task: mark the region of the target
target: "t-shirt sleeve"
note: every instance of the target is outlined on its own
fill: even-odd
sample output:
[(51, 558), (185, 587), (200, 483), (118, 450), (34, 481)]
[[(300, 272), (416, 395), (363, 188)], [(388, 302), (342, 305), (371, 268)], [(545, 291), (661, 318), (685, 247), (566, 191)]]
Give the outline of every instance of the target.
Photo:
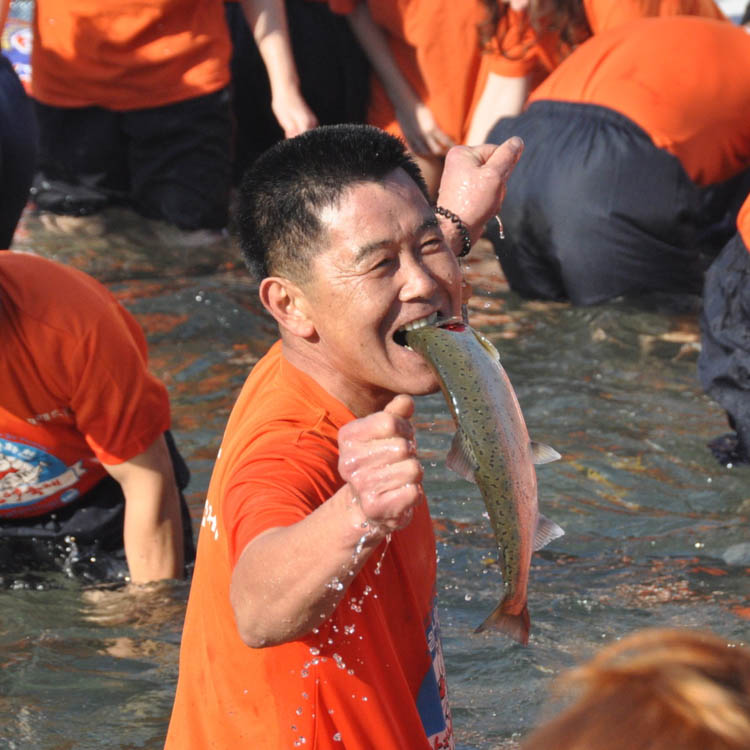
[(169, 398), (165, 387), (148, 369), (146, 341), (140, 328), (129, 312), (113, 299), (104, 296), (96, 300), (96, 309), (91, 311), (92, 325), (79, 343), (74, 354), (77, 362), (73, 370), (76, 379), (71, 385), (71, 406), (77, 427), (96, 456), (104, 464), (119, 464), (136, 456), (150, 446), (159, 435), (169, 428), (170, 418)]
[(327, 0), (329, 8), (336, 14), (345, 15), (352, 13), (358, 4), (358, 0)]
[(225, 530), (229, 544), (230, 561), (233, 566), (248, 543), (259, 534), (271, 528), (291, 525), (305, 518), (336, 492), (342, 484), (337, 468), (337, 447), (333, 441), (307, 434), (294, 439), (280, 439), (279, 443), (285, 447), (281, 450), (259, 451), (248, 457), (229, 479), (222, 503)]

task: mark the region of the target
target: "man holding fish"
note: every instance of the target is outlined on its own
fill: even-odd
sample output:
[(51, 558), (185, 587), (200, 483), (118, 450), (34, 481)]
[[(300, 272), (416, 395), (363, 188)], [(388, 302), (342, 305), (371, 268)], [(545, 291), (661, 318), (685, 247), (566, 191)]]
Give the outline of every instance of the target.
[(415, 330), (461, 316), (462, 280), (456, 257), (498, 210), (508, 175), (520, 154), (522, 142), (512, 138), (500, 147), (456, 148), (449, 153), (437, 211), (428, 203), (423, 179), (400, 141), (370, 126), (343, 125), (316, 129), (271, 148), (249, 169), (241, 193), (239, 222), (245, 259), (260, 281), (260, 300), (278, 323), (281, 338), (251, 372), (230, 416), (209, 488), (182, 642), (179, 683), (167, 741), (168, 750), (191, 748), (376, 748), (398, 750), (454, 747), (435, 603), (436, 553), (412, 424), (413, 396), (435, 392), (441, 383), (426, 358), (403, 345)]

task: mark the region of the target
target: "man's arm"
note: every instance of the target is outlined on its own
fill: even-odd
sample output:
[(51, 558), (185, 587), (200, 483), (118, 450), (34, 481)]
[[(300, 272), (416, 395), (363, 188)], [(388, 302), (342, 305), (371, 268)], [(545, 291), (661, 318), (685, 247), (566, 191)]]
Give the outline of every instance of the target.
[(183, 532), (178, 489), (176, 483), (171, 459), (164, 436), (160, 435), (145, 451), (129, 460), (116, 465), (104, 463), (104, 468), (120, 484), (125, 498), (124, 547), (132, 583), (139, 584), (158, 580), (183, 577)]
[(240, 637), (250, 647), (271, 646), (297, 639), (323, 623), (334, 611), (355, 576), (387, 534), (408, 525), (414, 507), (423, 500), (421, 482), (423, 469), (417, 459), (413, 427), (409, 421), (414, 407), (412, 398), (398, 395), (383, 411), (352, 421), (339, 431), (339, 472), (347, 484), (304, 519), (290, 526), (270, 529), (248, 543), (235, 565), (230, 588), (230, 597)]
[(290, 138), (318, 125), (317, 117), (308, 106), (301, 93), (299, 78), (290, 41), (286, 12), (283, 0), (240, 0), (246, 20), (251, 29), (268, 74), (272, 95), (272, 110), (283, 131), (286, 138)]
[[(488, 221), (499, 212), (505, 193), (507, 181), (523, 150), (523, 141), (515, 135), (499, 146), (488, 144), (473, 147), (465, 146), (454, 146), (447, 154), (438, 196), (438, 204), (454, 213), (461, 219), (468, 229), (472, 243), (478, 239)], [(462, 249), (462, 237), (456, 225), (443, 217), (439, 217), (444, 235), (457, 255)]]

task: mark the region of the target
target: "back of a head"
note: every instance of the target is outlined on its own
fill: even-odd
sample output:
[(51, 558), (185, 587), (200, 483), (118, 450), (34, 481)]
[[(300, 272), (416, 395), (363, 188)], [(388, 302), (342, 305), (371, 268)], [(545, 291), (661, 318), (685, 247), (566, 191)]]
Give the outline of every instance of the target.
[(522, 745), (523, 750), (704, 750), (744, 750), (750, 747), (750, 649), (732, 646), (716, 635), (689, 630), (654, 629), (641, 631), (605, 648), (589, 662), (563, 676), (556, 685), (560, 694), (576, 691), (577, 699), (558, 716), (543, 723)]
[(337, 203), (347, 189), (361, 183), (382, 181), (396, 169), (401, 168), (413, 179), (426, 197), (427, 191), (419, 169), (407, 153), (402, 141), (377, 128), (366, 125), (344, 124), (316, 128), (291, 139), (280, 142), (259, 156), (246, 172), (241, 185), (237, 213), (241, 247), (246, 264), (257, 280), (273, 274), (300, 281), (306, 277), (311, 259), (320, 248), (323, 228), (319, 218), (322, 210)]

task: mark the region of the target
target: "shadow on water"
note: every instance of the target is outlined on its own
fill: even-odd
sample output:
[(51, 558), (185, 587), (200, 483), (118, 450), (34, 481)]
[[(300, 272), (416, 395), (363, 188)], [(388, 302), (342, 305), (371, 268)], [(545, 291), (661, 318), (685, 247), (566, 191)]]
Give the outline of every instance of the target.
[[(526, 650), (498, 635), (472, 633), (500, 597), (501, 577), (478, 490), (445, 469), (443, 462), (454, 430), (439, 394), (418, 403), (418, 437), (438, 542), (440, 608), (452, 705), (460, 750), (492, 750), (515, 747), (519, 737), (535, 723), (551, 677), (636, 627), (667, 625), (710, 628), (739, 642), (750, 642), (750, 606), (747, 590), (750, 554), (725, 554), (749, 540), (750, 468), (718, 466), (705, 445), (727, 429), (722, 409), (702, 395), (696, 378), (697, 300), (653, 298), (636, 305), (620, 302), (579, 310), (564, 304), (525, 302), (509, 293), (486, 246), (473, 251), (466, 273), (475, 287), (470, 319), (495, 343), (516, 390), (532, 436), (557, 448), (563, 460), (538, 469), (540, 500), (544, 512), (565, 528), (567, 534), (534, 557), (530, 583), (531, 645)], [(0, 593), (0, 746), (11, 748), (162, 748), (174, 689), (187, 583), (174, 583), (124, 611), (116, 591), (86, 591), (63, 576), (27, 579)], [(122, 212), (108, 214), (103, 223), (81, 220), (53, 230), (31, 211), (26, 213), (13, 247), (28, 250), (77, 266), (102, 280), (135, 315), (148, 334), (152, 368), (170, 389), (175, 437), (194, 475), (187, 494), (196, 525), (225, 422), (245, 375), (274, 339), (274, 326), (262, 310), (233, 243), (226, 238), (187, 246), (167, 230)]]

